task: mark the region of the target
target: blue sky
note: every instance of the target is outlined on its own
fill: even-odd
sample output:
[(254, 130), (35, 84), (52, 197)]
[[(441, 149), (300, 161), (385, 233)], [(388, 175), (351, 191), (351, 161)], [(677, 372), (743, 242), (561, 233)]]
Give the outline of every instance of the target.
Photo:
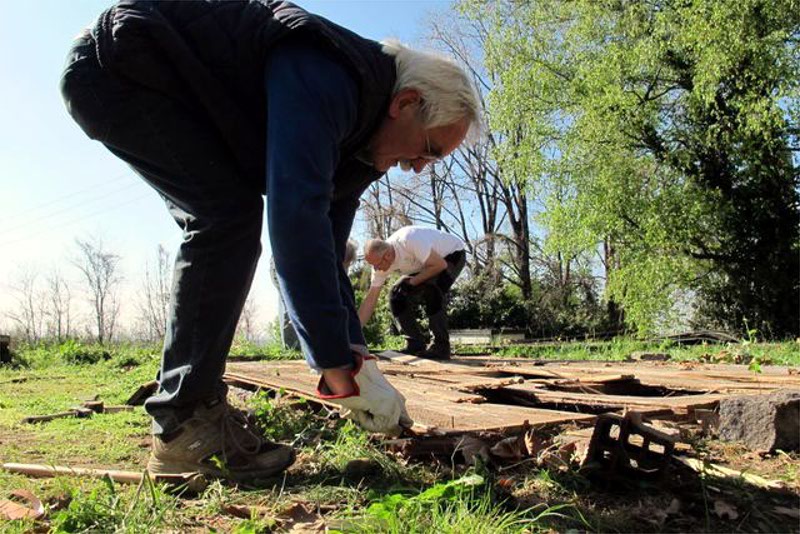
[[(162, 244), (172, 252), (179, 242), (180, 234), (156, 194), (101, 145), (86, 138), (65, 111), (57, 86), (66, 53), (74, 36), (111, 2), (96, 0), (46, 0), (34, 2), (6, 0), (0, 20), (0, 71), (4, 74), (0, 89), (0, 280), (0, 330), (4, 322), (3, 312), (14, 306), (12, 286), (22, 270), (36, 270), (43, 276), (57, 268), (71, 281), (78, 300), (79, 282), (68, 260), (75, 256), (75, 238), (101, 237), (109, 249), (123, 256), (122, 269), (128, 284), (127, 302), (123, 302), (125, 316), (134, 312), (129, 293), (135, 290), (146, 261), (153, 261), (157, 245)], [(434, 12), (448, 10), (448, 0), (319, 0), (295, 2), (368, 38), (379, 39), (390, 36), (412, 44), (423, 41), (427, 17)], [(262, 319), (269, 320), (274, 316), (278, 297), (268, 278), (269, 242), (264, 232), (265, 251), (253, 290)]]

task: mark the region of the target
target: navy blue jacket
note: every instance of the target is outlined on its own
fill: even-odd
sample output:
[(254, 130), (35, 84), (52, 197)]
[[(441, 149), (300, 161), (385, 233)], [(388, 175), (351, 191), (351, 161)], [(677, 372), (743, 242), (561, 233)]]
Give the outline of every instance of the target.
[(343, 64), (356, 81), (360, 92), (357, 125), (341, 146), (339, 166), (334, 177), (333, 200), (361, 191), (384, 174), (354, 158), (377, 128), (387, 108), (396, 79), (394, 59), (381, 51), (381, 45), (286, 1), (274, 0), (256, 0), (240, 1), (218, 0), (164, 1), (124, 0), (102, 13), (95, 30), (100, 60), (104, 67), (190, 104), (201, 106), (213, 119), (234, 154), (243, 174), (264, 192), (264, 162), (266, 101), (263, 85), (265, 64), (270, 51), (276, 43), (288, 38), (296, 38), (320, 46)]
[[(175, 1), (124, 0), (102, 13), (94, 29), (98, 58), (105, 69), (165, 95), (209, 117), (228, 146), (242, 175), (259, 193), (268, 193), (270, 234), (276, 266), (287, 306), (310, 363), (323, 369), (351, 363), (350, 345), (364, 343), (349, 281), (340, 264), (361, 192), (383, 174), (355, 157), (379, 127), (389, 105), (396, 78), (394, 58), (382, 52), (380, 45), (283, 0), (209, 0)], [(309, 162), (309, 154), (293, 140), (302, 139), (317, 149), (335, 136), (336, 152)], [(302, 86), (326, 87), (327, 102), (301, 100)], [(329, 131), (311, 132), (304, 126), (323, 114), (333, 118)], [(318, 181), (315, 174), (321, 166), (325, 171)]]

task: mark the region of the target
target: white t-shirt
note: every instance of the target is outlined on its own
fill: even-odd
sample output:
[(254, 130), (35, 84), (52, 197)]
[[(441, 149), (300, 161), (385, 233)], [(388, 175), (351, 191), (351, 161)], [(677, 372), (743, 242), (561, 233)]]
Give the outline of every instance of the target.
[(407, 226), (400, 229), (390, 236), (386, 241), (394, 247), (395, 253), (395, 260), (386, 271), (373, 270), (371, 281), (371, 287), (381, 287), (392, 273), (397, 272), (404, 275), (416, 273), (422, 270), (424, 264), (429, 258), (431, 251), (434, 251), (443, 258), (451, 253), (465, 249), (465, 244), (461, 239), (454, 235), (431, 228), (419, 226)]

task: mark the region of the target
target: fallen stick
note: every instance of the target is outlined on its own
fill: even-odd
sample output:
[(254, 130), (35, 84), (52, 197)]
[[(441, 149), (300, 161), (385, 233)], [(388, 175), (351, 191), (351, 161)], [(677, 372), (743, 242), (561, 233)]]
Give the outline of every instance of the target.
[(711, 463), (706, 463), (698, 459), (675, 456), (674, 459), (698, 473), (702, 474), (706, 474), (720, 478), (741, 479), (760, 488), (778, 490), (786, 490), (787, 486), (783, 481), (775, 480), (769, 480), (754, 474), (739, 471), (715, 464)]
[[(2, 468), (9, 472), (36, 477), (47, 478), (59, 476), (73, 476), (95, 478), (109, 478), (116, 482), (128, 484), (140, 484), (143, 480), (144, 472), (83, 468), (79, 467), (53, 466), (34, 464), (3, 463)], [(198, 493), (204, 490), (208, 483), (204, 476), (200, 473), (164, 474), (148, 474), (149, 478), (155, 482), (162, 482), (177, 485), (185, 484), (187, 489), (193, 492)]]

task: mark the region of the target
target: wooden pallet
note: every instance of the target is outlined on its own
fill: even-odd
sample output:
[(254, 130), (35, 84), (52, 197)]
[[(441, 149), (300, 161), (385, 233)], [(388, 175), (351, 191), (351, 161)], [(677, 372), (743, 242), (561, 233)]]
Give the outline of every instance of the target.
[[(547, 362), (479, 357), (456, 358), (446, 362), (431, 361), (395, 352), (379, 353), (381, 370), (407, 398), (407, 407), (419, 430), (448, 434), (483, 431), (513, 432), (524, 427), (576, 423), (592, 423), (596, 414), (634, 409), (652, 415), (684, 414), (696, 409), (713, 409), (721, 399), (729, 395), (766, 393), (782, 388), (800, 389), (800, 375), (789, 375), (786, 368), (764, 366), (764, 373), (754, 374), (744, 366), (707, 364), (689, 367), (669, 363)], [(315, 395), (318, 376), (310, 371), (304, 361), (273, 362), (228, 362), (225, 378), (235, 384), (285, 391), (324, 404)]]

